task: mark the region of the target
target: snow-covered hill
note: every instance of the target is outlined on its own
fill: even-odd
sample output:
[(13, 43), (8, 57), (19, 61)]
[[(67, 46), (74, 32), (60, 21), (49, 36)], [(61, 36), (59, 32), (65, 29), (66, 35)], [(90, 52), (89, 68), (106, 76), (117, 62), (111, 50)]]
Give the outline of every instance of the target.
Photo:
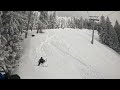
[[(97, 32), (95, 32), (95, 38), (93, 46), (91, 43), (91, 37), (92, 33), (91, 30), (82, 29), (84, 30), (65, 28), (67, 29), (55, 29), (47, 30), (43, 31), (46, 32), (41, 34), (36, 34), (36, 31), (29, 32), (29, 35), (34, 34), (35, 34), (35, 38), (30, 36), (28, 38), (24, 40), (24, 44), (23, 45), (25, 50), (23, 56), (22, 56), (20, 61), (20, 65), (15, 72), (21, 76), (21, 78), (30, 79), (39, 79), (43, 78), (45, 79), (56, 78), (60, 79), (61, 78), (67, 78), (74, 79), (72, 78), (83, 79), (94, 79), (113, 78), (120, 78), (120, 69), (119, 71), (120, 65), (120, 55), (119, 55), (111, 49), (108, 47), (104, 45), (99, 42), (99, 38), (97, 34)], [(45, 67), (37, 66), (38, 62), (38, 59), (42, 56), (46, 61), (46, 62), (44, 66)]]

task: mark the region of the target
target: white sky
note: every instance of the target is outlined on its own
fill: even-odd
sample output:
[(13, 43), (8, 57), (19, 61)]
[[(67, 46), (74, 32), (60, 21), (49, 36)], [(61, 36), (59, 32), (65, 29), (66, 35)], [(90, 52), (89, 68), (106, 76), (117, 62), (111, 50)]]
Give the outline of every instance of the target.
[[(120, 24), (120, 11), (115, 11), (117, 12), (113, 11), (88, 11), (88, 12), (90, 16), (95, 15), (93, 16), (97, 15), (95, 16), (101, 16), (102, 15), (107, 16), (108, 14), (112, 14), (108, 16), (113, 25), (114, 25), (116, 19), (117, 20), (118, 20)], [(84, 18), (88, 18), (88, 16), (87, 11), (57, 11), (57, 15), (60, 16), (74, 16), (78, 17), (82, 16)]]

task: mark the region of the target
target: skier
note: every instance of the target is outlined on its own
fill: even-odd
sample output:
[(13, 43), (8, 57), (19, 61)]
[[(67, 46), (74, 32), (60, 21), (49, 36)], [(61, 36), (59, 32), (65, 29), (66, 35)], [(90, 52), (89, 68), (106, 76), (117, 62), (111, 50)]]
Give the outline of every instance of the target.
[(38, 67), (42, 62), (42, 64), (46, 61), (41, 57), (38, 62)]

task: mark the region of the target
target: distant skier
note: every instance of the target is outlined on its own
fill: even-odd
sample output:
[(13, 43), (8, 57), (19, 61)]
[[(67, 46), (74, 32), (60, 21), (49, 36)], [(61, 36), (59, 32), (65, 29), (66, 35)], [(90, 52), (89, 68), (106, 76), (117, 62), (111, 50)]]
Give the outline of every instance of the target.
[(42, 64), (46, 61), (41, 57), (38, 62), (38, 67), (41, 63)]

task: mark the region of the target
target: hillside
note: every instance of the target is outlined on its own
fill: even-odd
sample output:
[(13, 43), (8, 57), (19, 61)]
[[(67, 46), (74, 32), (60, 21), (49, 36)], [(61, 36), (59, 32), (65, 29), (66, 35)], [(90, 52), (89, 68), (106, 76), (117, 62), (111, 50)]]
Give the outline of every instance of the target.
[[(120, 55), (119, 55), (114, 51), (108, 47), (104, 45), (99, 42), (99, 38), (97, 34), (97, 32), (95, 32), (95, 38), (93, 46), (90, 41), (91, 41), (91, 31), (86, 29), (81, 30), (77, 29), (73, 29), (67, 28), (65, 29), (58, 29), (44, 30), (45, 33), (40, 34), (36, 34), (36, 30), (30, 31), (29, 33), (29, 38), (25, 39), (23, 43), (24, 53), (20, 60), (20, 64), (15, 73), (19, 74), (23, 79), (39, 79), (43, 78), (47, 79), (54, 78), (68, 78), (72, 79), (75, 78), (84, 79), (88, 79), (93, 78), (91, 79), (114, 78), (120, 78), (120, 69), (119, 71), (120, 65)], [(43, 67), (39, 66), (37, 66), (38, 62), (38, 61), (41, 56), (45, 59), (47, 60)], [(35, 35), (35, 37), (30, 37), (31, 33)]]

